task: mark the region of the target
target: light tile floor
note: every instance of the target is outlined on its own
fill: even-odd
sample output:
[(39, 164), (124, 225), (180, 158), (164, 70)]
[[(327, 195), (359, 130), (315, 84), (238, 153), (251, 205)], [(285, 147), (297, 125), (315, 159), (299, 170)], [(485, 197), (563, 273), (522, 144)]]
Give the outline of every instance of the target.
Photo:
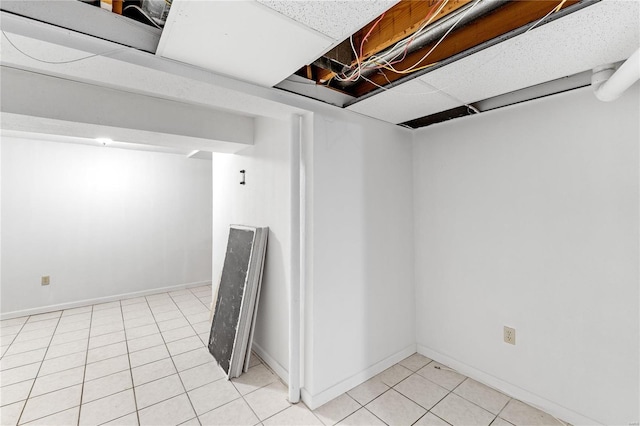
[(251, 369), (239, 378), (227, 381), (206, 348), (210, 326), (211, 285), (7, 320), (0, 322), (0, 416), (2, 425), (205, 425), (423, 425), (491, 425), (495, 426), (558, 425), (565, 424), (547, 414), (485, 386), (423, 356), (415, 354), (312, 412), (302, 403), (291, 405), (287, 400), (287, 389), (273, 372), (256, 356), (252, 357)]

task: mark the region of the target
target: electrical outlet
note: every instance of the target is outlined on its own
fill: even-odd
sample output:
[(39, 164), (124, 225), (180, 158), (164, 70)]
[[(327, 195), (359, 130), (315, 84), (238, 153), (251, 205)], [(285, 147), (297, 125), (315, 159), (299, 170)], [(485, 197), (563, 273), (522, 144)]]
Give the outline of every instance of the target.
[(42, 286), (46, 286), (50, 284), (50, 276), (42, 276), (41, 279), (41, 284)]
[(516, 330), (513, 328), (509, 328), (511, 327), (504, 326), (504, 342), (514, 345), (516, 344)]

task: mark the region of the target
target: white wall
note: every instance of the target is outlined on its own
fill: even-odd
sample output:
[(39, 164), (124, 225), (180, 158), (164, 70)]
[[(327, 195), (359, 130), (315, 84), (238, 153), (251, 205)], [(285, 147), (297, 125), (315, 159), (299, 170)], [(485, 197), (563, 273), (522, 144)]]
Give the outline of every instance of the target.
[[(420, 351), (452, 363), (457, 368), (530, 399), (569, 421), (594, 421), (613, 426), (638, 422), (639, 332), (639, 220), (639, 92), (637, 83), (624, 97), (610, 104), (598, 102), (588, 88), (426, 128), (416, 133), (414, 148), (415, 179), (417, 339)], [(502, 343), (502, 325), (514, 327), (518, 334), (516, 347)]]
[(358, 384), (415, 351), (415, 326), (413, 265), (412, 152), (410, 131), (347, 112), (335, 110), (314, 115), (313, 147), (306, 147), (307, 175), (307, 255), (312, 261), (307, 266), (306, 301), (305, 402), (317, 406)]
[[(270, 228), (261, 294), (259, 303), (254, 342), (259, 352), (274, 370), (285, 379), (288, 368), (288, 293), (290, 284), (289, 267), (291, 254), (290, 249), (290, 155), (289, 151), (291, 142), (290, 122), (258, 117), (255, 121), (255, 145), (235, 154), (213, 154), (213, 270), (214, 294), (220, 279), (227, 244), (229, 225), (234, 224), (253, 226), (266, 226)], [(240, 185), (240, 170), (246, 170), (246, 185)]]
[[(211, 161), (191, 159), (179, 155), (107, 148), (36, 140), (3, 138), (1, 143), (2, 245), (1, 307), (3, 316), (21, 311), (191, 283), (211, 282)], [(42, 275), (51, 275), (51, 284), (47, 287), (39, 285)]]

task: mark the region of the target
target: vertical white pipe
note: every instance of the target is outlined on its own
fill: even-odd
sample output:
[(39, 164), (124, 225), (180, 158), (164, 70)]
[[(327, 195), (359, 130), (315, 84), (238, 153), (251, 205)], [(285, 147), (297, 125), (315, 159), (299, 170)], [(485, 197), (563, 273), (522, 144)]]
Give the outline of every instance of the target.
[(290, 232), (290, 247), (291, 251), (290, 260), (289, 318), (289, 394), (288, 398), (291, 403), (297, 403), (300, 399), (300, 372), (301, 354), (300, 349), (301, 345), (300, 338), (301, 333), (300, 296), (301, 271), (300, 266), (301, 261), (300, 250), (301, 227), (300, 214), (300, 194), (301, 188), (300, 184), (301, 140), (301, 116), (293, 115), (291, 121), (290, 166), (290, 217), (291, 221)]

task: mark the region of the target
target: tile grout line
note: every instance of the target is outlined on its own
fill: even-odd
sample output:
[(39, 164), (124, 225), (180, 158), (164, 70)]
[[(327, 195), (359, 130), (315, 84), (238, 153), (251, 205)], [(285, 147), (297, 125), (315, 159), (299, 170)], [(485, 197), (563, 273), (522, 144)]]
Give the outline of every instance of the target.
[(84, 387), (88, 362), (89, 343), (91, 339), (91, 328), (93, 319), (94, 309), (94, 305), (91, 305), (91, 314), (89, 320), (89, 336), (87, 340), (87, 348), (85, 353), (84, 368), (82, 385), (80, 397), (80, 403), (78, 412), (78, 416), (77, 425), (79, 426), (81, 417), (82, 409), (82, 400), (84, 391)]
[[(133, 374), (130, 355), (128, 342), (127, 335), (126, 322), (125, 324), (124, 314), (121, 301), (120, 301), (120, 310), (123, 322), (123, 331), (125, 339), (124, 341), (125, 343), (127, 354), (127, 358), (129, 366), (129, 377), (131, 381), (131, 390), (133, 395), (136, 417), (139, 426), (140, 424), (139, 412), (138, 407), (137, 398), (135, 390), (135, 385), (133, 381)], [(124, 416), (131, 414), (132, 413), (126, 414)], [(117, 420), (116, 418), (112, 420)]]
[[(159, 326), (158, 328), (162, 339), (165, 344), (166, 349), (169, 354), (169, 358), (171, 361), (176, 371), (176, 374), (178, 377), (193, 411), (197, 418), (198, 414), (196, 410), (187, 391), (181, 376), (180, 375), (176, 365), (166, 343), (165, 339)], [(152, 309), (150, 304), (149, 306), (149, 301), (145, 298), (150, 310), (151, 310), (151, 314), (155, 321), (156, 319)], [(167, 291), (166, 293), (167, 295), (175, 305), (175, 303)], [(197, 423), (200, 423), (199, 418)], [(178, 309), (180, 308), (176, 305)], [(157, 320), (156, 325), (157, 327)]]
[[(50, 346), (50, 344), (46, 347), (44, 356), (37, 371), (30, 389), (26, 399), (25, 398), (25, 403), (16, 422), (16, 425), (20, 424), (20, 421), (24, 413), (24, 411), (29, 401), (32, 392), (38, 378), (38, 375), (41, 369), (45, 359)], [(50, 342), (52, 340), (62, 315), (62, 311), (61, 311), (53, 333), (50, 339)], [(56, 413), (51, 413), (41, 417), (40, 418), (50, 415)], [(31, 316), (24, 322), (26, 324)], [(37, 420), (36, 418), (32, 420)]]

